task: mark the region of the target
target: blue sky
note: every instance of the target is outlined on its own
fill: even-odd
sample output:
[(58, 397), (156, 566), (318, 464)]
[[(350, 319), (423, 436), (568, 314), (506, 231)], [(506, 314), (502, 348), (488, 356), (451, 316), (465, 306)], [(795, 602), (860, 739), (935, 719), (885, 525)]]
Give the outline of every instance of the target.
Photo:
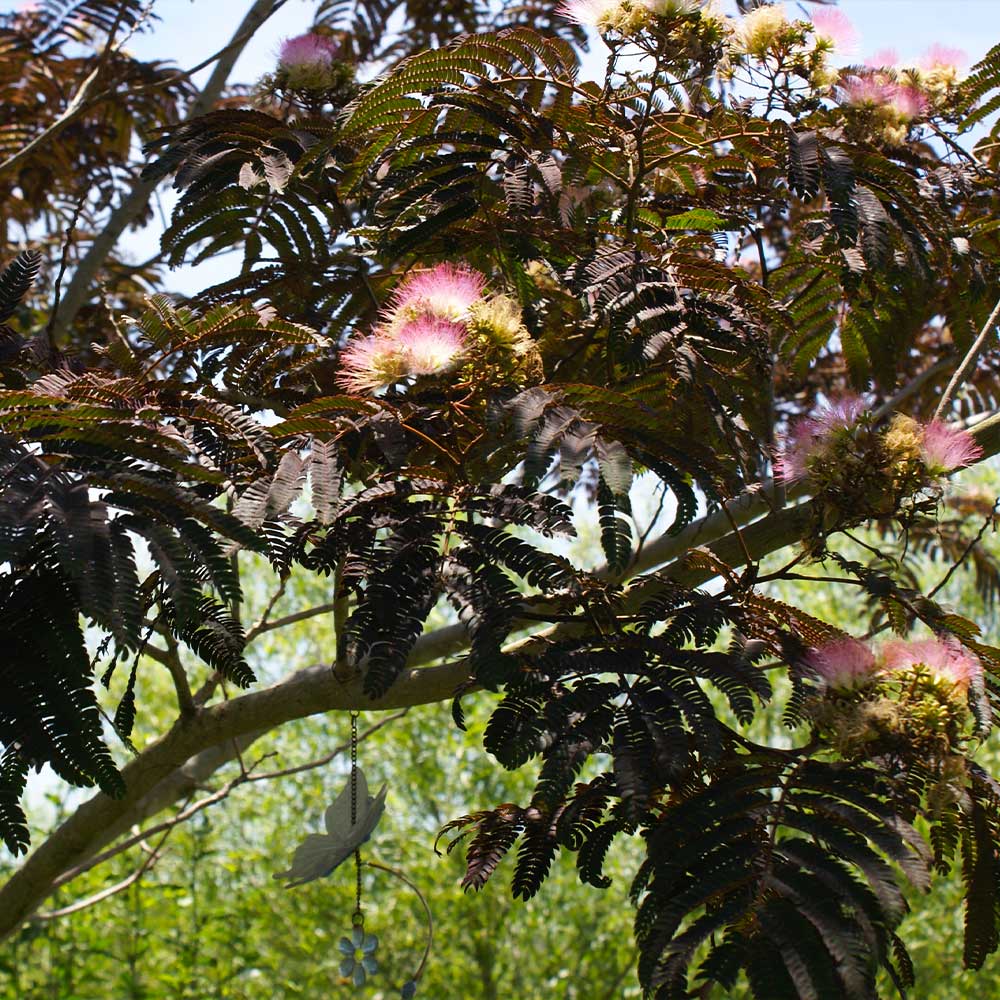
[[(966, 50), (972, 63), (1000, 39), (1000, 0), (842, 0), (838, 7), (851, 19), (861, 36), (858, 57), (886, 48), (895, 48), (903, 59), (915, 58), (931, 44), (937, 43)], [(171, 59), (183, 66), (194, 65), (221, 47), (232, 35), (250, 0), (156, 0), (154, 10), (160, 19), (153, 32), (134, 38), (129, 47), (140, 57)], [(237, 64), (234, 79), (251, 81), (272, 67), (281, 39), (308, 29), (317, 0), (290, 0), (256, 35)], [(810, 3), (787, 2), (790, 15), (816, 8)], [(9, 11), (20, 5), (19, 0), (0, 0), (0, 11)]]
[[(916, 56), (933, 42), (964, 49), (974, 61), (1000, 39), (1000, 0), (842, 0), (838, 7), (852, 20), (862, 37), (860, 56), (885, 48), (895, 48), (903, 59)], [(173, 57), (183, 64), (192, 65), (219, 48), (231, 34), (248, 4), (239, 0), (158, 0), (154, 8), (162, 20), (154, 34), (136, 40), (131, 48), (144, 57)], [(237, 67), (236, 79), (252, 79), (271, 67), (281, 38), (305, 31), (317, 5), (315, 0), (290, 0), (254, 38)], [(813, 8), (813, 3), (787, 3), (790, 14)], [(0, 6), (9, 8), (16, 5), (3, 1)]]

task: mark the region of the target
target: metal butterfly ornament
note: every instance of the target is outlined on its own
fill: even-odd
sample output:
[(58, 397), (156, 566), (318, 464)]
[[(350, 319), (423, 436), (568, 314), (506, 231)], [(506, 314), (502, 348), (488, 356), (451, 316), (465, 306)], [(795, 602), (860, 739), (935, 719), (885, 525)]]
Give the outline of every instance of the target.
[(340, 938), (340, 976), (357, 987), (365, 987), (368, 977), (380, 971), (377, 959), (378, 937), (366, 932), (362, 897), (363, 891), (362, 868), (367, 868), (385, 873), (400, 881), (416, 893), (427, 917), (427, 941), (418, 967), (399, 989), (400, 1000), (413, 1000), (428, 959), (433, 936), (433, 923), (430, 909), (420, 889), (397, 869), (372, 859), (362, 860), (361, 846), (370, 839), (384, 812), (387, 786), (384, 782), (376, 796), (369, 795), (367, 780), (358, 764), (358, 712), (351, 712), (351, 770), (346, 786), (324, 813), (325, 834), (308, 834), (296, 849), (288, 869), (272, 877), (285, 880), (286, 888), (296, 887), (331, 875), (344, 861), (353, 856), (355, 864), (355, 907), (351, 917), (351, 936)]
[[(353, 855), (356, 849), (368, 840), (383, 815), (387, 786), (384, 782), (376, 796), (371, 796), (362, 770), (358, 767), (355, 779), (350, 779), (344, 789), (326, 810), (323, 816), (327, 834), (308, 834), (296, 849), (289, 870), (272, 875), (277, 879), (286, 879), (285, 888), (298, 886), (330, 875), (336, 868)], [(356, 781), (356, 817), (352, 823), (352, 784)]]

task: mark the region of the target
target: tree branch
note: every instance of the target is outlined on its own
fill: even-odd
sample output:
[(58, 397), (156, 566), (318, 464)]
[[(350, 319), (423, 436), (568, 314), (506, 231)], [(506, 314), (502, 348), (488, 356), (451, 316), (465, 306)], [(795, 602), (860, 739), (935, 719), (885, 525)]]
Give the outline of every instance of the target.
[[(120, 800), (99, 793), (86, 802), (41, 844), (0, 891), (0, 941), (14, 933), (48, 896), (60, 876), (89, 859), (131, 823), (139, 809), (165, 808), (167, 793), (185, 786), (178, 775), (188, 767), (188, 776), (233, 758), (234, 750), (221, 745), (237, 739), (243, 747), (266, 731), (293, 720), (337, 710), (387, 711), (447, 700), (469, 679), (468, 663), (463, 657), (433, 668), (419, 665), (463, 649), (467, 641), (463, 625), (443, 628), (420, 638), (411, 657), (410, 666), (381, 699), (368, 699), (357, 676), (343, 683), (335, 679), (328, 664), (318, 664), (299, 671), (271, 686), (200, 710), (193, 718), (180, 721), (122, 769), (127, 792)], [(688, 586), (700, 586), (713, 577), (711, 570), (685, 567), (679, 558), (694, 545), (706, 545), (723, 562), (739, 568), (748, 554), (754, 561), (802, 539), (811, 522), (814, 508), (809, 501), (760, 516), (742, 528), (742, 544), (730, 530), (727, 516), (720, 511), (701, 519), (677, 535), (664, 537), (647, 547), (638, 570), (669, 565), (674, 579)], [(767, 490), (732, 500), (728, 510), (739, 523), (769, 509)], [(1000, 413), (981, 422), (972, 431), (987, 458), (1000, 451)], [(556, 626), (514, 645), (522, 650), (537, 642), (567, 633), (567, 626)], [(648, 587), (641, 585), (630, 588), (627, 606), (639, 606)]]
[[(59, 877), (100, 850), (140, 801), (197, 755), (224, 742), (262, 733), (291, 720), (329, 711), (359, 708), (369, 711), (393, 710), (448, 699), (469, 673), (464, 660), (443, 667), (407, 670), (384, 697), (373, 701), (363, 694), (360, 678), (343, 685), (335, 680), (327, 664), (310, 667), (267, 689), (204, 709), (193, 718), (180, 721), (121, 770), (127, 791), (124, 797), (115, 800), (100, 792), (83, 804), (38, 848), (0, 890), (0, 940), (10, 935), (37, 909)], [(218, 758), (234, 755), (232, 747), (218, 749)]]
[(335, 601), (327, 604), (313, 606), (287, 615), (277, 619), (269, 620), (263, 618), (248, 631), (246, 637), (248, 642), (260, 634), (283, 628), (301, 621), (327, 613), (333, 613), (337, 606)]
[(939, 419), (946, 407), (951, 401), (958, 388), (970, 373), (987, 339), (1000, 317), (1000, 298), (998, 300), (985, 324), (956, 371), (949, 382), (934, 412), (934, 419)]
[(171, 636), (168, 640), (168, 652), (164, 662), (171, 676), (175, 690), (179, 711), (181, 719), (195, 715), (196, 707), (185, 670), (180, 658), (178, 644)]
[[(57, 342), (64, 338), (86, 300), (94, 277), (126, 228), (141, 214), (160, 179), (140, 179), (136, 181), (117, 209), (113, 212), (79, 264), (67, 288), (53, 334)], [(227, 47), (222, 52), (209, 79), (189, 108), (185, 119), (193, 119), (209, 111), (221, 95), (235, 62), (256, 31), (286, 0), (255, 0)]]
[(163, 846), (173, 830), (176, 823), (165, 824), (165, 830), (155, 848), (150, 849), (148, 855), (138, 869), (121, 881), (64, 907), (35, 915), (32, 920), (40, 922), (48, 921), (73, 914), (97, 904), (115, 895), (139, 881), (154, 864), (159, 860)]
[(0, 164), (0, 173), (12, 170), (19, 165), (44, 143), (56, 136), (80, 114), (85, 110), (94, 85), (107, 65), (111, 53), (119, 51), (135, 33), (151, 12), (151, 3), (142, 16), (117, 44), (115, 38), (124, 13), (124, 5), (119, 6), (114, 24), (109, 32), (106, 44), (93, 69), (84, 79), (62, 113), (52, 123), (17, 152)]
[(269, 625), (269, 619), (277, 603), (285, 593), (288, 577), (282, 576), (277, 589), (270, 597), (266, 606), (257, 621), (246, 633), (245, 638), (247, 644), (259, 633), (270, 628), (281, 627), (274, 625)]
[[(81, 875), (115, 857), (152, 836), (171, 829), (185, 822), (201, 811), (224, 800), (238, 787), (244, 784), (277, 779), (322, 767), (350, 749), (350, 743), (342, 743), (326, 754), (302, 764), (263, 773), (255, 773), (260, 764), (272, 754), (267, 754), (219, 788), (194, 803), (189, 803), (192, 794), (203, 782), (193, 783), (186, 797), (189, 802), (172, 818), (136, 833), (63, 874), (55, 882), (53, 889), (62, 887)], [(360, 745), (388, 725), (404, 717), (409, 710), (404, 709), (385, 717), (362, 732), (357, 738)], [(240, 740), (232, 740), (213, 749), (221, 751), (229, 750), (229, 760), (238, 753)], [(243, 749), (267, 731), (243, 738)], [(212, 773), (228, 761), (221, 761), (218, 756), (212, 761)], [(208, 772), (203, 780), (211, 776)], [(183, 796), (177, 795), (175, 801)]]
[[(327, 663), (306, 668), (270, 687), (201, 710), (195, 717), (177, 722), (172, 729), (123, 768), (122, 774), (128, 792), (118, 800), (99, 793), (87, 801), (39, 846), (0, 891), (0, 941), (15, 931), (45, 901), (58, 877), (86, 860), (109, 842), (109, 833), (120, 830), (139, 804), (195, 756), (222, 743), (267, 731), (289, 721), (336, 710), (386, 711), (447, 700), (469, 679), (468, 662), (463, 657), (438, 667), (407, 669), (383, 697), (373, 700), (364, 695), (360, 677), (341, 683), (334, 678)], [(754, 523), (743, 533), (745, 542), (754, 559), (797, 539), (807, 522), (803, 504)], [(438, 630), (417, 646), (413, 659), (429, 658), (464, 643), (464, 628)], [(712, 548), (725, 561), (739, 562), (740, 546), (731, 539), (721, 539)], [(691, 584), (703, 583), (711, 574), (701, 569), (677, 574)], [(539, 639), (534, 636), (517, 644), (522, 647)], [(216, 751), (218, 760), (228, 752), (222, 747)]]

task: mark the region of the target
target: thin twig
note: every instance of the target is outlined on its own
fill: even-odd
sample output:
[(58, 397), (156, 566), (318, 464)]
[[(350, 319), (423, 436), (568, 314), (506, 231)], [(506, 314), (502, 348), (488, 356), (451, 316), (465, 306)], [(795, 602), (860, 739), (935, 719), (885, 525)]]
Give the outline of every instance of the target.
[[(119, 51), (129, 40), (148, 16), (152, 8), (152, 3), (148, 4), (147, 8), (125, 36), (116, 44), (114, 39), (127, 5), (123, 2), (119, 7), (114, 24), (108, 36), (108, 40), (93, 70), (87, 75), (63, 112), (46, 128), (17, 152), (0, 164), (0, 173), (10, 170), (17, 166), (45, 142), (59, 133), (79, 115), (94, 104), (87, 101), (92, 88), (105, 68), (111, 53)], [(105, 90), (99, 99), (110, 95), (111, 91)]]
[[(120, 203), (105, 220), (102, 231), (98, 233), (76, 268), (64, 296), (64, 308), (55, 332), (57, 341), (68, 327), (84, 304), (92, 281), (107, 257), (128, 225), (144, 211), (151, 195), (159, 183), (159, 178), (139, 178), (124, 195)], [(240, 53), (249, 39), (269, 17), (284, 4), (287, 0), (255, 0), (228, 45), (207, 60), (216, 64), (208, 81), (191, 103), (185, 115), (185, 120), (191, 120), (209, 111), (223, 91), (229, 75)], [(187, 71), (194, 73), (200, 66)]]
[(245, 780), (239, 775), (216, 791), (192, 804), (190, 795), (182, 808), (171, 818), (133, 835), (113, 847), (95, 856), (88, 861), (67, 871), (53, 882), (53, 890), (65, 885), (81, 875), (139, 844), (150, 836), (166, 830), (172, 830), (206, 808), (226, 798), (237, 783), (241, 783)]
[[(336, 757), (350, 749), (350, 744), (346, 743), (339, 746), (327, 754), (303, 764), (276, 771), (268, 772), (257, 775), (251, 775), (247, 778), (248, 782), (266, 781), (289, 776), (317, 768), (329, 763)], [(387, 716), (361, 733), (358, 738), (359, 744), (370, 738), (382, 728), (408, 715), (409, 708), (405, 708)]]
[(748, 548), (740, 527), (728, 507), (726, 499), (721, 499), (720, 506), (731, 526), (744, 557), (746, 561), (745, 565), (748, 569), (754, 566), (754, 561)]
[(279, 587), (272, 595), (258, 620), (247, 632), (245, 636), (246, 643), (248, 643), (262, 631), (266, 629), (270, 615), (277, 603), (284, 594), (288, 578), (289, 577), (285, 576), (280, 579)]
[(900, 389), (880, 406), (873, 411), (872, 418), (876, 424), (896, 410), (901, 403), (916, 393), (929, 381), (946, 370), (954, 359), (950, 356), (938, 360), (925, 368), (911, 379), (912, 380)]
[(62, 282), (68, 265), (70, 252), (76, 227), (87, 199), (87, 192), (80, 194), (64, 236), (60, 264), (54, 285), (53, 306), (45, 330), (50, 349), (54, 353), (56, 349), (53, 334), (55, 324), (58, 314), (61, 296)]
[(658, 506), (655, 513), (644, 530), (639, 537), (636, 549), (633, 558), (633, 562), (637, 561), (640, 557), (644, 547), (653, 529), (658, 522), (664, 509), (668, 491), (665, 483), (661, 483), (660, 498)]
[(752, 234), (755, 242), (762, 274), (761, 284), (764, 289), (768, 289), (769, 275), (769, 271), (767, 266), (765, 249), (760, 224), (753, 226)]
[(934, 420), (939, 419), (958, 388), (970, 373), (985, 343), (1000, 315), (1000, 300), (999, 298), (988, 319), (960, 365), (950, 380), (934, 413)]
[(259, 635), (270, 631), (279, 629), (316, 616), (334, 611), (336, 606), (336, 601), (325, 604), (319, 605), (269, 621), (264, 621), (255, 625), (247, 634), (247, 642)]
[(98, 892), (59, 909), (38, 913), (31, 919), (38, 922), (48, 921), (70, 915), (95, 905), (113, 896), (139, 881), (159, 859), (164, 845), (176, 825), (167, 826), (155, 848), (147, 848), (147, 856), (140, 867), (129, 876), (117, 883)]
[(937, 137), (947, 144), (952, 151), (957, 154), (968, 163), (977, 169), (981, 174), (983, 171), (983, 165), (966, 149), (965, 149), (937, 125), (932, 122), (927, 122), (927, 124)]
[[(351, 743), (343, 743), (324, 755), (297, 766), (259, 774), (255, 773), (263, 762), (277, 755), (273, 752), (265, 754), (219, 788), (192, 804), (190, 795), (184, 805), (173, 817), (134, 834), (119, 843), (79, 865), (66, 871), (53, 882), (53, 889), (63, 886), (85, 873), (139, 844), (150, 837), (172, 829), (186, 822), (200, 812), (226, 799), (235, 789), (244, 784), (277, 779), (315, 769), (330, 763), (336, 757), (349, 751)], [(408, 714), (408, 709), (402, 709), (382, 719), (359, 735), (358, 740), (359, 744), (367, 740), (384, 727)]]
[(759, 577), (756, 582), (759, 584), (770, 581), (774, 579), (808, 581), (857, 586), (864, 586), (863, 582), (858, 579), (823, 576), (815, 576), (806, 574), (792, 573), (774, 573)]
[(995, 523), (997, 511), (1000, 506), (1000, 497), (997, 497), (991, 513), (984, 519), (983, 523), (974, 539), (969, 542), (960, 556), (948, 570), (944, 576), (934, 588), (927, 594), (927, 598), (933, 598), (938, 592), (944, 588), (957, 570), (965, 561), (984, 536), (988, 528)]
[(59, 909), (37, 913), (31, 918), (32, 922), (46, 922), (74, 914), (97, 904), (121, 892), (141, 879), (153, 862), (158, 858), (154, 855), (150, 855), (140, 868), (124, 879), (98, 892)]
[(882, 558), (885, 554), (868, 543), (852, 534), (850, 531), (845, 528), (839, 531), (853, 542), (867, 550), (878, 558)]

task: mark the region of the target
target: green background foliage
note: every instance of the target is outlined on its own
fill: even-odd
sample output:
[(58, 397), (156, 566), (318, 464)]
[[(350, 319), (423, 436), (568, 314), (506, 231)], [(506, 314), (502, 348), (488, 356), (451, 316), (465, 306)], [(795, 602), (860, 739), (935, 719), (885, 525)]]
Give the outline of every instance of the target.
[[(351, 867), (345, 866), (328, 879), (288, 891), (273, 880), (303, 832), (319, 828), (321, 813), (345, 780), (348, 757), (343, 751), (329, 765), (274, 781), (236, 788), (226, 801), (172, 831), (161, 859), (141, 881), (106, 901), (61, 919), (30, 925), (0, 950), (0, 995), (11, 1000), (88, 1000), (109, 995), (124, 1000), (314, 998), (318, 996), (388, 998), (415, 967), (425, 944), (422, 912), (413, 894), (376, 872), (365, 876), (366, 927), (379, 936), (380, 972), (360, 991), (339, 975), (338, 939), (348, 933), (355, 895)], [(447, 705), (417, 707), (361, 743), (360, 759), (373, 782), (390, 782), (387, 814), (367, 849), (375, 858), (403, 869), (425, 895), (434, 915), (434, 946), (420, 992), (439, 999), (624, 1000), (641, 996), (633, 975), (636, 955), (627, 889), (640, 856), (628, 841), (615, 845), (606, 869), (614, 881), (605, 891), (582, 885), (570, 856), (558, 856), (544, 893), (526, 902), (511, 899), (505, 885), (512, 867), (509, 858), (480, 894), (461, 892), (462, 852), (440, 855), (433, 848), (440, 827), (478, 802), (522, 801), (532, 790), (530, 773), (500, 771), (480, 751), (489, 703), (467, 698), (468, 732), (455, 729)], [(955, 872), (936, 878), (932, 894), (909, 893), (912, 911), (901, 924), (917, 973), (916, 1000), (951, 1000), (1000, 992), (1000, 961), (993, 955), (978, 973), (957, 968), (963, 944), (962, 881)], [(293, 723), (256, 742), (244, 755), (248, 767), (267, 755), (262, 770), (295, 766), (325, 755), (348, 739), (348, 717), (337, 714)], [(264, 682), (281, 676), (287, 662), (320, 661), (334, 635), (322, 619), (275, 632), (255, 644), (251, 665)], [(871, 612), (862, 597), (789, 582), (771, 585), (771, 591), (789, 602), (808, 597), (811, 612), (837, 625), (855, 626)], [(987, 642), (1000, 642), (1000, 620), (967, 571), (960, 571), (942, 594), (947, 603), (984, 624)], [(170, 719), (172, 691), (163, 671), (140, 672), (144, 718), (133, 738), (139, 747)], [(135, 848), (53, 896), (50, 909), (100, 891), (131, 874), (143, 855)], [(75, 803), (55, 789), (31, 810), (34, 837), (41, 838)], [(323, 583), (298, 575), (275, 611), (323, 602)], [(246, 582), (249, 618), (259, 609), (275, 580), (262, 563)], [(781, 739), (780, 692), (776, 706), (747, 731), (755, 740)], [(586, 518), (573, 560), (599, 559), (596, 522)], [(963, 487), (1000, 496), (1000, 475), (985, 468), (964, 477)], [(1000, 765), (1000, 745), (994, 735), (976, 753), (986, 767)], [(917, 569), (929, 589), (948, 565), (925, 558)], [(640, 521), (656, 512), (655, 499), (644, 489), (635, 500)], [(749, 1000), (749, 991), (711, 992), (715, 1000)], [(235, 763), (215, 776), (216, 788), (240, 773)], [(1000, 555), (1000, 538), (988, 533), (985, 550)]]

